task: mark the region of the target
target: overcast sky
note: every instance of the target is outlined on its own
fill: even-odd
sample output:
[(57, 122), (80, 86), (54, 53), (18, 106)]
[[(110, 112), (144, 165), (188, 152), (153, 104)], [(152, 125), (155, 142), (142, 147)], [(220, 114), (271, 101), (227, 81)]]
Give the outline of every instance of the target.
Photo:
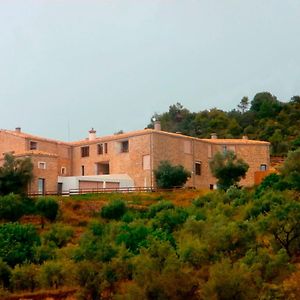
[(89, 129), (94, 126), (98, 135), (106, 135), (121, 130), (127, 131), (145, 128), (153, 114), (167, 111), (170, 105), (179, 101), (192, 112), (216, 107), (227, 110), (234, 109), (244, 95), (252, 98), (257, 91), (269, 91), (285, 102), (300, 92), (300, 0), (294, 0), (120, 0), (58, 0), (0, 0), (0, 128), (12, 129), (18, 126), (30, 133), (63, 140), (85, 138)]

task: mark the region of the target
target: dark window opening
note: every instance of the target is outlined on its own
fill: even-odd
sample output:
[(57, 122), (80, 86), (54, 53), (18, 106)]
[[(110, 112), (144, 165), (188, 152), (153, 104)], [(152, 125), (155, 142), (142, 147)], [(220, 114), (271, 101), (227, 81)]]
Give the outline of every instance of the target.
[(214, 189), (214, 185), (212, 184), (211, 183), (209, 187), (211, 191), (212, 190)]
[(201, 167), (201, 162), (196, 162), (195, 165), (195, 174), (197, 175), (201, 175), (201, 170), (202, 172)]
[(101, 143), (103, 144), (98, 144), (98, 148), (97, 148), (98, 150), (97, 151), (98, 155), (103, 155), (104, 153), (107, 154), (108, 152), (108, 147), (107, 143)]
[(61, 195), (63, 190), (63, 183), (58, 183), (57, 187), (57, 191), (58, 195)]
[(97, 163), (96, 165), (96, 169), (97, 175), (103, 175), (110, 174), (109, 162), (100, 162), (102, 163)]
[(129, 152), (129, 142), (128, 141), (124, 141), (122, 142), (121, 143), (121, 152), (124, 153)]
[(103, 144), (98, 144), (98, 152), (97, 150), (98, 154), (98, 155), (102, 155), (103, 153)]
[(31, 141), (30, 142), (30, 150), (37, 150), (37, 142)]
[(85, 168), (83, 164), (81, 167), (81, 175), (84, 176), (85, 174)]
[(265, 164), (261, 164), (260, 167), (260, 171), (266, 171), (267, 169), (267, 165)]
[(89, 146), (83, 146), (85, 147), (81, 147), (81, 157), (88, 157), (89, 155)]
[(41, 195), (45, 195), (45, 179), (43, 178), (38, 178), (38, 194)]

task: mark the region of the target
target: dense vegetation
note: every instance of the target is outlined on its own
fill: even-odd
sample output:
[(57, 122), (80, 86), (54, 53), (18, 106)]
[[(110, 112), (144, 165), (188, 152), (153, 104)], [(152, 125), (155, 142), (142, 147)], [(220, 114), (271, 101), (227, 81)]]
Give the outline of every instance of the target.
[(0, 195), (6, 195), (13, 192), (17, 194), (24, 194), (30, 181), (33, 177), (33, 165), (30, 158), (20, 159), (15, 158), (12, 154), (5, 154), (4, 158), (4, 162), (0, 169)]
[(155, 180), (158, 188), (168, 189), (176, 187), (182, 187), (187, 181), (191, 176), (191, 173), (187, 170), (181, 165), (173, 165), (168, 161), (161, 161), (158, 167), (154, 171)]
[[(242, 189), (232, 186), (226, 192), (221, 190), (201, 195), (196, 191), (183, 191), (175, 193), (113, 194), (75, 196), (71, 199), (55, 198), (26, 199), (12, 194), (0, 197), (0, 272), (1, 300), (11, 293), (29, 292), (50, 289), (75, 288), (75, 299), (283, 299), (292, 299), (300, 293), (299, 283), (300, 273), (297, 263), (300, 251), (300, 189), (299, 185), (300, 171), (299, 163), (300, 149), (290, 153), (282, 169), (281, 175), (273, 174), (266, 178), (261, 185), (251, 190)], [(185, 193), (194, 193), (191, 200), (174, 204), (173, 199)], [(16, 206), (23, 213), (15, 214)], [(42, 230), (40, 216), (44, 218)]]
[[(180, 132), (187, 135), (204, 138), (210, 138), (211, 133), (216, 133), (221, 138), (239, 138), (243, 135), (247, 135), (250, 139), (265, 140), (272, 143), (272, 155), (286, 155), (289, 150), (293, 150), (300, 146), (300, 96), (293, 96), (290, 101), (286, 102), (279, 101), (275, 96), (267, 92), (257, 93), (251, 101), (246, 97), (243, 98), (236, 108), (228, 112), (215, 108), (198, 112), (191, 112), (179, 103), (169, 106), (169, 111), (164, 113), (154, 115), (155, 119), (160, 120), (163, 131)], [(153, 122), (148, 126), (153, 128)]]

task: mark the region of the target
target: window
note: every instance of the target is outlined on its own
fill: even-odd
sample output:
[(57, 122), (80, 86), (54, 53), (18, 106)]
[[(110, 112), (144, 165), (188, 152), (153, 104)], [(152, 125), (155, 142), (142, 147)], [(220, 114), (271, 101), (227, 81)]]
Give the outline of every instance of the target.
[(150, 155), (146, 155), (144, 156), (143, 157), (143, 170), (150, 170)]
[(89, 146), (83, 146), (85, 147), (81, 147), (81, 157), (88, 157), (89, 155)]
[(29, 146), (30, 150), (37, 150), (37, 142), (34, 141), (30, 141), (30, 145)]
[(109, 162), (102, 162), (100, 163), (96, 163), (96, 173), (97, 175), (101, 175), (110, 174)]
[(45, 193), (45, 179), (43, 178), (38, 178), (38, 194), (40, 195), (44, 195)]
[(223, 155), (224, 154), (226, 154), (227, 150), (227, 145), (223, 145), (222, 148)]
[(103, 155), (104, 153), (107, 154), (108, 152), (108, 147), (107, 143), (100, 143), (102, 144), (98, 144), (97, 151), (98, 155)]
[(81, 167), (81, 175), (84, 176), (85, 174), (85, 168), (83, 164)]
[(65, 175), (66, 173), (66, 167), (61, 167), (61, 175)]
[(103, 144), (98, 144), (97, 147), (97, 151), (98, 155), (102, 155), (104, 151), (103, 150)]
[(38, 168), (41, 169), (46, 169), (46, 162), (38, 162)]
[(265, 164), (261, 164), (260, 167), (260, 171), (266, 171), (267, 169), (267, 165)]
[(184, 141), (184, 153), (187, 154), (191, 154), (192, 152), (192, 145), (191, 141)]
[(201, 175), (201, 170), (202, 172), (201, 167), (201, 162), (195, 162), (195, 174), (197, 175)]
[(208, 158), (212, 158), (212, 146), (210, 145), (208, 145)]
[(129, 152), (129, 144), (128, 140), (126, 141), (121, 142), (121, 152), (124, 153)]

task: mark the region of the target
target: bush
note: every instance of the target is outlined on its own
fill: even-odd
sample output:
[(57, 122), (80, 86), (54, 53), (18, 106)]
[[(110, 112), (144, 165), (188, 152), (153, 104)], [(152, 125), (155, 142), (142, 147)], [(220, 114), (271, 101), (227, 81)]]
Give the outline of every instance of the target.
[(219, 189), (227, 190), (230, 186), (235, 185), (243, 178), (244, 178), (248, 170), (249, 166), (246, 162), (241, 159), (238, 159), (236, 155), (233, 151), (227, 151), (224, 153), (217, 152), (209, 163), (210, 167), (212, 173), (218, 180), (217, 184)]
[(100, 296), (101, 290), (101, 282), (99, 276), (100, 268), (101, 267), (96, 264), (92, 262), (88, 261), (83, 261), (76, 264), (75, 277), (77, 283), (80, 287), (80, 290), (78, 294), (78, 298), (83, 300), (84, 299), (88, 299), (97, 300), (101, 298)]
[(161, 201), (161, 202), (154, 204), (149, 207), (149, 211), (148, 214), (149, 218), (153, 218), (157, 213), (163, 210), (172, 209), (174, 208), (174, 204), (170, 201)]
[(35, 247), (40, 244), (40, 239), (37, 233), (35, 228), (31, 225), (23, 225), (16, 223), (7, 223), (0, 226), (0, 257), (11, 266), (14, 266), (18, 264), (21, 264), (26, 261), (29, 262), (33, 261), (35, 252)]
[(0, 287), (8, 288), (10, 283), (11, 269), (6, 262), (2, 261), (2, 259), (0, 259)]
[(16, 221), (21, 218), (24, 213), (25, 209), (24, 204), (20, 195), (16, 195), (12, 193), (5, 196), (0, 196), (0, 219), (10, 221)]
[(120, 244), (124, 243), (127, 249), (137, 254), (139, 249), (143, 247), (147, 246), (147, 241), (146, 239), (149, 233), (149, 230), (145, 225), (141, 224), (129, 224), (131, 225), (126, 225), (122, 227), (121, 232), (116, 238), (116, 244)]
[(36, 203), (36, 209), (38, 213), (42, 216), (42, 227), (44, 227), (44, 222), (43, 218), (45, 217), (47, 219), (51, 221), (53, 221), (56, 219), (58, 212), (59, 206), (56, 200), (50, 197), (39, 197)]
[(164, 210), (160, 211), (156, 216), (153, 221), (153, 224), (154, 228), (160, 228), (168, 232), (171, 232), (177, 228), (177, 227), (185, 222), (188, 216), (188, 214), (184, 209), (180, 208), (175, 208), (177, 209)]
[(53, 261), (47, 261), (41, 266), (40, 271), (40, 281), (43, 287), (48, 288), (53, 288), (57, 289), (72, 282), (73, 270), (73, 265), (71, 266), (67, 263), (69, 262)]
[(187, 181), (190, 176), (191, 178), (191, 173), (187, 170), (181, 165), (177, 165), (173, 166), (169, 161), (161, 161), (159, 166), (154, 170), (154, 174), (158, 188), (165, 188), (167, 189), (177, 187), (182, 187)]
[(106, 219), (112, 219), (119, 220), (125, 213), (127, 209), (125, 202), (123, 200), (119, 200), (118, 199), (111, 201), (108, 205), (104, 206), (101, 210), (101, 217), (105, 218)]
[(11, 279), (11, 285), (14, 291), (18, 291), (27, 290), (32, 292), (37, 288), (39, 283), (38, 280), (39, 268), (37, 265), (31, 264), (26, 264), (24, 265), (18, 265), (13, 269)]
[(52, 226), (50, 230), (43, 235), (44, 239), (46, 243), (53, 242), (57, 247), (61, 248), (65, 246), (70, 241), (74, 234), (73, 229), (69, 226), (64, 225), (60, 224), (56, 224)]

